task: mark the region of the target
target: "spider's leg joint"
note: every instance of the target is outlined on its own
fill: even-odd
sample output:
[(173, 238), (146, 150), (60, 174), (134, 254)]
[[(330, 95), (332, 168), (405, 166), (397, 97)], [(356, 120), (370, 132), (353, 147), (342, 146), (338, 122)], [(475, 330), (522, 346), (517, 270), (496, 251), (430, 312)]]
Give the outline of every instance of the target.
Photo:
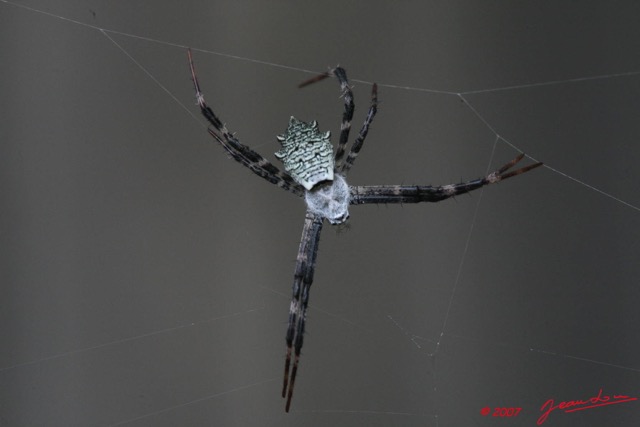
[(442, 186), (442, 190), (445, 194), (450, 195), (454, 195), (456, 191), (455, 185), (451, 184), (446, 185)]
[(495, 183), (499, 182), (502, 178), (497, 172), (493, 172), (489, 174), (486, 179), (487, 179), (488, 183), (492, 184)]

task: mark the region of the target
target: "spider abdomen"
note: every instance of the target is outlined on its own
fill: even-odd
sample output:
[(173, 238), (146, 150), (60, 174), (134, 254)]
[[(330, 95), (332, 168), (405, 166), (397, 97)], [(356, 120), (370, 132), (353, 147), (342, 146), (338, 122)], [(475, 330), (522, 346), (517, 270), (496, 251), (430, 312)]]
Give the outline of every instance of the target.
[(287, 130), (284, 134), (276, 137), (282, 145), (282, 149), (275, 153), (276, 157), (283, 162), (285, 171), (299, 184), (309, 190), (321, 182), (334, 180), (334, 166), (333, 147), (330, 141), (330, 132), (320, 132), (316, 121), (306, 123), (291, 117)]

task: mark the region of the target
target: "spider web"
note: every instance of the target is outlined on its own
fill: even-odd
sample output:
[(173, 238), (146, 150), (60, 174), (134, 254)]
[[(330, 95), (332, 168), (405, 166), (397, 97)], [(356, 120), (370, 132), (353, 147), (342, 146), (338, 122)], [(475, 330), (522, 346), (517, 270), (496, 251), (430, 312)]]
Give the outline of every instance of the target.
[[(640, 395), (638, 261), (640, 196), (638, 192), (640, 65), (632, 53), (639, 36), (633, 10), (540, 10), (542, 6), (477, 10), (471, 3), (417, 10), (324, 3), (316, 6), (228, 5), (211, 2), (151, 3), (0, 1), (4, 66), (0, 89), (5, 123), (2, 128), (3, 216), (0, 383), (0, 425), (158, 425), (494, 425), (494, 417), (479, 414), (483, 407), (521, 407), (516, 425), (534, 425), (546, 400), (577, 400), (603, 394)], [(291, 413), (285, 415), (279, 393), (291, 279), (304, 211), (301, 201), (258, 179), (227, 158), (206, 133), (194, 103), (184, 47), (192, 46), (206, 98), (241, 140), (271, 159), (290, 114), (338, 134), (342, 107), (336, 82), (323, 82), (299, 91), (294, 84), (338, 62), (348, 70), (356, 95), (356, 127), (363, 120), (371, 81), (380, 85), (380, 112), (350, 177), (351, 184), (444, 184), (478, 177), (523, 151), (546, 167), (462, 198), (434, 205), (352, 207), (350, 229), (339, 233), (325, 226), (319, 253), (301, 368)], [(554, 411), (546, 425), (629, 425), (639, 414), (637, 402), (569, 413)]]

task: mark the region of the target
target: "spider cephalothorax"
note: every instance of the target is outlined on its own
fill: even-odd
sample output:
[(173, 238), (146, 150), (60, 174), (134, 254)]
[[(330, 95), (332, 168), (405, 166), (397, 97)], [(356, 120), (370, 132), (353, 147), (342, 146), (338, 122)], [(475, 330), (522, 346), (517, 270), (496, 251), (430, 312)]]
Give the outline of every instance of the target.
[(276, 136), (282, 145), (282, 149), (275, 153), (275, 156), (283, 162), (285, 171), (298, 183), (309, 191), (320, 182), (333, 180), (334, 168), (333, 146), (330, 141), (330, 132), (320, 132), (316, 120), (309, 123), (298, 120), (292, 116), (285, 134)]
[(542, 165), (537, 163), (506, 172), (524, 158), (524, 154), (519, 155), (495, 171), (483, 177), (465, 182), (440, 186), (403, 185), (348, 186), (345, 179), (361, 148), (377, 110), (377, 85), (373, 84), (371, 94), (371, 104), (363, 125), (345, 158), (345, 148), (348, 141), (354, 110), (353, 95), (344, 69), (339, 67), (305, 82), (300, 87), (332, 76), (336, 77), (340, 85), (344, 101), (344, 110), (340, 135), (335, 154), (329, 140), (330, 132), (320, 133), (316, 122), (306, 123), (291, 117), (287, 131), (277, 139), (283, 144), (275, 156), (283, 161), (285, 170), (281, 171), (258, 153), (240, 142), (226, 127), (206, 103), (200, 89), (189, 50), (188, 55), (197, 101), (202, 113), (214, 128), (208, 131), (233, 158), (264, 179), (306, 200), (307, 210), (294, 275), (292, 300), (290, 305), (286, 339), (287, 348), (282, 393), (286, 400), (285, 410), (289, 411), (303, 343), (309, 294), (313, 278), (320, 235), (325, 218), (332, 224), (343, 224), (348, 218), (348, 206), (366, 204), (397, 204), (427, 202), (437, 202), (476, 190), (505, 179), (519, 175)]
[(315, 214), (325, 218), (333, 225), (342, 224), (349, 218), (348, 208), (350, 201), (350, 190), (345, 178), (341, 175), (335, 173), (333, 181), (325, 181), (318, 184), (311, 190), (305, 192), (305, 199), (308, 209)]

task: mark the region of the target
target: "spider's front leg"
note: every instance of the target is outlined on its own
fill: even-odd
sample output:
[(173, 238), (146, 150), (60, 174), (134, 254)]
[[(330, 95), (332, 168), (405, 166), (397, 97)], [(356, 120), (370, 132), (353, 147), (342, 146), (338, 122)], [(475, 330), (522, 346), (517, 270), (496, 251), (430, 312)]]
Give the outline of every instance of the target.
[[(290, 307), (286, 337), (287, 348), (282, 393), (282, 397), (287, 399), (285, 410), (289, 412), (295, 382), (304, 335), (307, 308), (310, 288), (312, 284), (319, 241), (324, 218), (307, 210), (295, 268), (291, 306)], [(293, 367), (290, 366), (293, 351)]]
[(506, 173), (510, 169), (525, 157), (521, 154), (497, 170), (484, 177), (462, 183), (437, 186), (407, 186), (403, 185), (381, 186), (357, 186), (351, 187), (351, 204), (380, 204), (403, 203), (437, 202), (484, 187), (527, 172), (544, 164), (540, 162)]

